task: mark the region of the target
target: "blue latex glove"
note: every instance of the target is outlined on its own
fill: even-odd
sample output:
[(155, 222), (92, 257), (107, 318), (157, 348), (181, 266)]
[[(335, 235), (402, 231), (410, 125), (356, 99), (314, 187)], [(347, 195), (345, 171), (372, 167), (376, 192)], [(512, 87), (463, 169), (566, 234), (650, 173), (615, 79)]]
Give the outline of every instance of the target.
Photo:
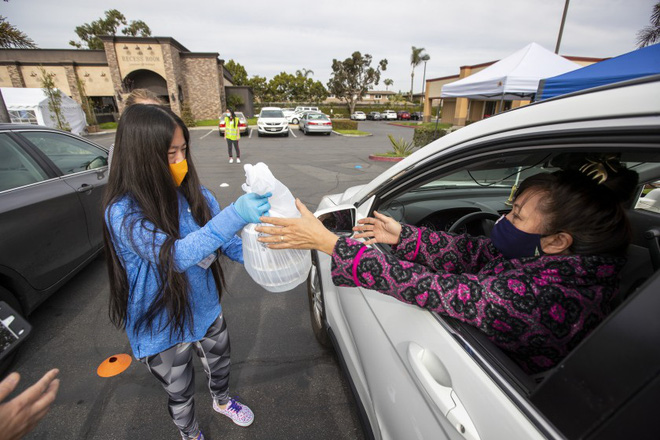
[(236, 210), (241, 217), (248, 223), (260, 223), (259, 218), (268, 212), (270, 208), (270, 204), (268, 202), (268, 198), (273, 195), (270, 192), (263, 195), (261, 195), (254, 193), (248, 193), (243, 195), (236, 200), (234, 204)]

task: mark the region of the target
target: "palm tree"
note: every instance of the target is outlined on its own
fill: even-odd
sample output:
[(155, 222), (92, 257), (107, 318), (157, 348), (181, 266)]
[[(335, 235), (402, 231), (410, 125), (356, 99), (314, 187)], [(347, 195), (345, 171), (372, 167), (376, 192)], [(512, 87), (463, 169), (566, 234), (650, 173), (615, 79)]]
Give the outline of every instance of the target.
[(422, 54), (425, 50), (424, 48), (417, 48), (412, 45), (412, 51), (410, 59), (412, 68), (411, 77), (410, 102), (412, 99), (413, 91), (414, 75), (414, 71), (416, 67), (420, 64), (429, 60), (430, 56), (426, 53)]
[(305, 78), (314, 74), (314, 71), (310, 69), (302, 68), (301, 70), (297, 70), (296, 73), (296, 75), (302, 76)]
[(637, 37), (638, 48), (645, 47), (654, 43), (660, 41), (660, 1), (653, 6), (653, 11), (650, 19), (651, 25), (645, 27), (640, 31), (638, 32)]
[(393, 80), (388, 78), (384, 80), (384, 84), (386, 85), (386, 90), (390, 89), (389, 88), (389, 86), (393, 85)]
[(14, 26), (10, 24), (4, 16), (0, 16), (0, 48), (10, 48), (33, 49), (37, 47), (32, 39), (31, 39), (24, 33)]

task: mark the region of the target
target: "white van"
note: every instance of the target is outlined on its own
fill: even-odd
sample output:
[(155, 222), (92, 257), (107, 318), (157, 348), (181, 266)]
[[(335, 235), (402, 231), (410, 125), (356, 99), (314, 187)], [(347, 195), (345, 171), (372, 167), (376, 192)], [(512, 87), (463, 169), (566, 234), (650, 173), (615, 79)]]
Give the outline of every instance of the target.
[(297, 106), (294, 111), (294, 115), (290, 117), (289, 122), (292, 124), (298, 124), (299, 121), (304, 112), (320, 112), (320, 111), (318, 107), (306, 106)]

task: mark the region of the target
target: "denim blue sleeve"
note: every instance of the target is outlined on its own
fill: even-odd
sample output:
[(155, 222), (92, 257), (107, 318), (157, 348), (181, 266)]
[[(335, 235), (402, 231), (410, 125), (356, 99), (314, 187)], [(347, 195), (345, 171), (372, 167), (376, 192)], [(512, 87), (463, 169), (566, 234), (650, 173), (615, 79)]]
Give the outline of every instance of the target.
[[(125, 201), (120, 201), (110, 206), (106, 212), (106, 220), (111, 229), (112, 238), (119, 254), (125, 252), (132, 252), (157, 265), (160, 250), (167, 237), (165, 233), (157, 229), (153, 223), (143, 218), (140, 212)], [(238, 214), (232, 204), (216, 215), (205, 225), (198, 230), (190, 233), (185, 237), (175, 241), (173, 255), (176, 270), (182, 272), (193, 266), (224, 245), (232, 241), (236, 234), (246, 223)]]

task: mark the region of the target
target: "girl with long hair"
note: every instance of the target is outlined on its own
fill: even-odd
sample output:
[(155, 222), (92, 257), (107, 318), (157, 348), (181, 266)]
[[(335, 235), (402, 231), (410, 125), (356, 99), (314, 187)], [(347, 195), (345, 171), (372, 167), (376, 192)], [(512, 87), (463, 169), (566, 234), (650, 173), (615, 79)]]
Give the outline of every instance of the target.
[(193, 350), (200, 359), (208, 379), (214, 410), (229, 417), (240, 426), (250, 426), (254, 417), (251, 409), (228, 396), (230, 349), (227, 328), (220, 303), (223, 275), (218, 258), (220, 252), (242, 263), (242, 242), (236, 235), (247, 223), (254, 222), (270, 208), (267, 195), (245, 194), (222, 211), (212, 194), (200, 184), (190, 152), (190, 135), (182, 120), (169, 109), (153, 105), (134, 105), (125, 110), (119, 124), (115, 142), (114, 161), (104, 199), (104, 238), (106, 246), (110, 284), (110, 318), (115, 325), (126, 330), (134, 354), (162, 384), (169, 397), (169, 412), (183, 439), (204, 439), (194, 413), (194, 375), (192, 356)]

